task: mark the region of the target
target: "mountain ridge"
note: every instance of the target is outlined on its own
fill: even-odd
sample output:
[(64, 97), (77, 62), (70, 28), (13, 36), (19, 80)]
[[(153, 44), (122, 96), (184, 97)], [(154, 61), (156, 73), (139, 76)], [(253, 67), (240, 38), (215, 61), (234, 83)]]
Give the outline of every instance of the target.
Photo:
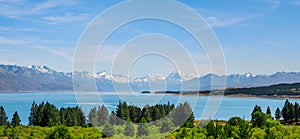
[[(248, 87), (253, 87), (266, 86), (283, 83), (295, 83), (300, 82), (300, 72), (277, 72), (271, 75), (254, 75), (250, 73), (225, 75), (217, 75), (212, 73), (197, 77), (198, 76), (193, 76), (187, 75), (179, 71), (172, 72), (166, 78), (158, 75), (153, 75), (149, 74), (143, 77), (131, 78), (118, 74), (111, 74), (104, 71), (95, 73), (85, 72), (58, 72), (46, 66), (36, 66), (34, 65), (30, 66), (6, 65), (0, 65), (0, 92), (47, 91), (69, 91), (73, 90), (72, 76), (75, 74), (81, 78), (86, 79), (95, 79), (97, 87), (99, 91), (115, 91), (114, 85), (118, 85), (122, 88), (128, 88), (121, 91), (131, 91), (127, 89), (131, 89), (134, 91), (142, 91), (146, 90), (151, 91), (161, 91), (165, 90), (172, 91), (180, 91), (203, 90), (211, 89), (212, 85), (211, 80), (218, 81), (226, 80), (226, 88), (235, 87), (235, 88)], [(125, 87), (129, 85), (129, 88)]]

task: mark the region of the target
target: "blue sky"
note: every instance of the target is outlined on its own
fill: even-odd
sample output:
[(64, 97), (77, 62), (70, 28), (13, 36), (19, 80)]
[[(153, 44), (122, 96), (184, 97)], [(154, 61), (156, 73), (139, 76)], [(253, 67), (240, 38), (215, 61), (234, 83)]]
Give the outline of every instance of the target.
[[(206, 21), (210, 24), (221, 44), (223, 49), (226, 62), (227, 74), (250, 72), (256, 74), (270, 74), (280, 71), (300, 71), (300, 64), (299, 60), (300, 52), (300, 20), (299, 16), (300, 12), (300, 0), (228, 0), (224, 1), (210, 0), (197, 1), (181, 0), (181, 2), (191, 7), (204, 17)], [(120, 2), (115, 0), (82, 1), (62, 0), (35, 1), (15, 0), (0, 0), (0, 63), (4, 64), (31, 65), (46, 65), (56, 70), (63, 71), (72, 71), (72, 61), (76, 45), (81, 34), (90, 22), (94, 18), (106, 9)], [(173, 26), (162, 22), (147, 20), (136, 22), (119, 29), (105, 44), (103, 52), (99, 52), (96, 70), (100, 71), (105, 70), (109, 71), (112, 59), (110, 54), (116, 52), (128, 40), (137, 35), (154, 32), (172, 36), (182, 42), (192, 54), (195, 59), (198, 59), (198, 68), (201, 69), (201, 74), (210, 73), (210, 68), (205, 53), (202, 49), (193, 47), (197, 44), (187, 36), (187, 34)], [(132, 72), (139, 72), (136, 76), (144, 75), (147, 73), (161, 74), (165, 75), (174, 70), (174, 66), (164, 59), (153, 56), (143, 58), (138, 60), (132, 68)], [(166, 11), (168, 7), (166, 4)]]

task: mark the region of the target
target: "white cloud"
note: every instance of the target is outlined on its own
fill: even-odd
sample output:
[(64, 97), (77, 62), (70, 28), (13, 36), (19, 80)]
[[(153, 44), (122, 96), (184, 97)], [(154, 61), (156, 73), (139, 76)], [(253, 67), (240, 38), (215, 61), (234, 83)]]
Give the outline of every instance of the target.
[(10, 39), (2, 37), (0, 37), (0, 44), (3, 45), (17, 45), (27, 43), (23, 40), (20, 40)]
[(250, 19), (254, 17), (255, 16), (250, 16), (236, 17), (224, 16), (222, 17), (218, 16), (220, 17), (214, 16), (209, 16), (205, 18), (209, 24), (213, 27), (217, 28), (230, 26), (238, 24)]
[(18, 0), (0, 0), (0, 15), (11, 18), (18, 18), (23, 19), (24, 17), (25, 16), (34, 14), (38, 14), (40, 11), (45, 10), (52, 8), (54, 8), (60, 6), (71, 6), (77, 3), (71, 0), (49, 0), (45, 2), (41, 3), (33, 3), (28, 1)]
[(70, 13), (65, 13), (65, 15), (63, 16), (47, 16), (42, 19), (44, 19), (46, 23), (57, 25), (61, 24), (70, 23), (81, 21), (82, 21), (90, 19), (90, 15), (85, 13), (82, 13), (78, 15), (74, 15)]
[(31, 10), (32, 13), (43, 10), (56, 7), (59, 6), (71, 6), (77, 3), (73, 2), (75, 1), (69, 0), (49, 0), (45, 2), (37, 5), (36, 7)]
[(63, 57), (70, 61), (72, 61), (73, 57), (73, 54), (72, 56), (74, 49), (72, 48), (55, 48), (51, 46), (33, 46), (33, 48), (40, 49), (40, 50), (44, 50), (55, 55)]

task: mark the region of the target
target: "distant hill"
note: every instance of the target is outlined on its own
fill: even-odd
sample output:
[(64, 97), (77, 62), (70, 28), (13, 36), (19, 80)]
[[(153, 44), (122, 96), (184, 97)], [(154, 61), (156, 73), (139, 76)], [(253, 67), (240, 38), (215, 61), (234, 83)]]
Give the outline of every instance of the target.
[[(240, 94), (245, 95), (264, 96), (284, 96), (282, 95), (289, 96), (296, 96), (296, 95), (300, 96), (300, 83), (294, 83), (292, 84), (280, 84), (268, 86), (260, 87), (240, 88), (230, 88), (226, 89), (223, 92), (225, 96), (228, 95), (236, 95)], [(209, 95), (211, 92), (216, 94), (220, 92), (220, 90), (203, 90), (201, 91), (159, 91), (154, 93), (158, 93), (177, 94), (186, 95)]]
[[(153, 92), (161, 90), (175, 91), (179, 91), (183, 90), (187, 91), (200, 90), (209, 90), (211, 87), (211, 80), (212, 78), (217, 81), (226, 79), (226, 88), (237, 88), (252, 87), (267, 86), (277, 84), (286, 83), (290, 84), (300, 82), (300, 72), (278, 72), (272, 75), (254, 75), (250, 73), (242, 74), (236, 74), (225, 76), (221, 76), (213, 74), (208, 74), (200, 77), (188, 75), (178, 71), (171, 73), (166, 77), (162, 77), (158, 75), (148, 75), (143, 77), (131, 78), (118, 74), (111, 74), (104, 71), (95, 73), (83, 72), (66, 73), (53, 70), (46, 66), (27, 66), (29, 67), (13, 65), (0, 65), (0, 92), (15, 92), (38, 91), (69, 91), (73, 90), (72, 75), (76, 75), (83, 79), (95, 79), (97, 87), (99, 91), (115, 91), (114, 86), (118, 86), (120, 90), (118, 91), (128, 91), (131, 89), (138, 92), (145, 91), (145, 90)], [(233, 93), (236, 90), (232, 90)]]

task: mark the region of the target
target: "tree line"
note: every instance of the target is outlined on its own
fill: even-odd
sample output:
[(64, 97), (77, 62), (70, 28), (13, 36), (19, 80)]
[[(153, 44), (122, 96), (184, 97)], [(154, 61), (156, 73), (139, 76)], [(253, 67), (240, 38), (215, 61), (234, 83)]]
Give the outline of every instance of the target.
[(42, 126), (40, 127), (51, 126), (61, 125), (68, 126), (85, 126), (86, 124), (86, 118), (83, 112), (78, 106), (74, 107), (69, 107), (65, 108), (63, 107), (59, 109), (54, 105), (47, 102), (46, 103), (42, 102), (41, 104), (36, 104), (34, 101), (33, 103), (30, 110), (29, 122), (29, 126)]

